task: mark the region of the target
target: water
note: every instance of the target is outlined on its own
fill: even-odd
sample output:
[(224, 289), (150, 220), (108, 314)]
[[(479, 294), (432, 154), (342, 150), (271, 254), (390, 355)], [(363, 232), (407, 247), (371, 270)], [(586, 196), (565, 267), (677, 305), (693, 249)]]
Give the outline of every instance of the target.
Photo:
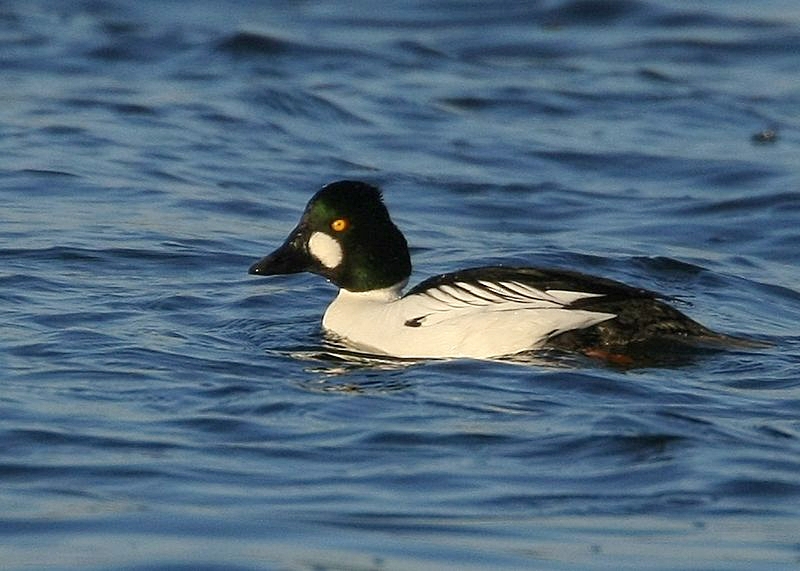
[[(792, 1), (647, 1), (502, 3), (326, 2), (5, 2), (0, 5), (0, 292), (3, 329), (0, 333), (0, 557), (3, 569), (280, 569), (796, 569), (800, 558), (800, 269), (799, 7)], [(436, 272), (495, 262), (568, 267), (668, 293), (682, 310), (717, 330), (769, 341), (771, 347), (700, 355), (669, 365), (622, 370), (575, 357), (512, 362), (349, 363), (325, 354), (318, 322), (334, 291), (314, 275), (261, 279), (246, 275), (248, 265), (280, 243), (319, 184), (349, 176), (382, 185), (390, 211), (413, 245), (414, 282)]]

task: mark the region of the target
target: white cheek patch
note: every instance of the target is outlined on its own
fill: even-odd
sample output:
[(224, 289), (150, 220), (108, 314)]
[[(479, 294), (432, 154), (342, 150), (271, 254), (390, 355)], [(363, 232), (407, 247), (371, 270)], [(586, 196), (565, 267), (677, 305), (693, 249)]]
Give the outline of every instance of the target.
[(321, 232), (316, 232), (309, 238), (308, 246), (310, 254), (327, 268), (332, 269), (340, 265), (343, 259), (343, 254), (342, 249), (338, 241), (326, 234)]

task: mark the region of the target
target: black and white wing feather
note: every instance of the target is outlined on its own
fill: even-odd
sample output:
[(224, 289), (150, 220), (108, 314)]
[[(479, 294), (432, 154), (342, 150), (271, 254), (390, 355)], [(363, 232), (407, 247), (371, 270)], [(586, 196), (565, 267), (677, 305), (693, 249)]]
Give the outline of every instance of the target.
[[(648, 290), (632, 287), (615, 281), (563, 270), (503, 267), (487, 267), (440, 275), (423, 282), (408, 292), (407, 296), (419, 296), (436, 300), (438, 306), (429, 303), (430, 313), (420, 312), (419, 316), (406, 322), (410, 326), (418, 326), (443, 320), (447, 307), (454, 309), (471, 304), (488, 307), (494, 305), (498, 310), (532, 308), (560, 310), (564, 328), (554, 328), (548, 338), (554, 346), (569, 349), (591, 346), (620, 347), (656, 341), (693, 341), (711, 343), (731, 342), (732, 338), (713, 332), (662, 301), (662, 297)], [(578, 319), (578, 314), (589, 318), (584, 321)], [(574, 314), (574, 321), (569, 316)]]
[[(437, 323), (470, 310), (503, 311), (527, 309), (550, 309), (592, 311), (591, 300), (631, 298), (654, 298), (655, 294), (609, 280), (591, 277), (568, 271), (505, 267), (485, 267), (469, 269), (433, 277), (421, 283), (409, 291), (404, 297), (408, 298), (415, 297), (419, 313), (406, 321), (406, 326), (415, 327)], [(604, 320), (615, 316), (598, 308), (598, 320)]]

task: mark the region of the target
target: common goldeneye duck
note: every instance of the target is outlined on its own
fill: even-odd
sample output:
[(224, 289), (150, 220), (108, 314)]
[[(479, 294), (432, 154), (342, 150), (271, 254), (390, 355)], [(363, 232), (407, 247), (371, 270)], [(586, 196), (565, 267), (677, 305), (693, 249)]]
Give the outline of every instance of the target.
[(506, 356), (539, 348), (553, 348), (580, 351), (592, 356), (623, 355), (634, 345), (680, 341), (712, 342), (725, 339), (660, 300), (658, 294), (610, 280), (565, 270), (493, 266), (468, 269), (434, 276), (403, 293), (412, 269), (406, 239), (391, 219), (377, 187), (358, 181), (339, 181), (324, 186), (309, 202), (298, 224), (281, 247), (249, 267), (249, 273), (263, 276), (309, 271), (323, 276), (340, 288), (337, 296), (327, 309), (322, 320), (323, 328), (359, 352), (411, 358), (488, 358)]

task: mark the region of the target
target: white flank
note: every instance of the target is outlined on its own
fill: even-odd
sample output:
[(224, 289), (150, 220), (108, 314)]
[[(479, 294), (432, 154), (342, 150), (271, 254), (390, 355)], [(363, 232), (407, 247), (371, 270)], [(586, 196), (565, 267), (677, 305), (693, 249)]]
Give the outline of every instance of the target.
[(408, 297), (399, 297), (403, 284), (368, 292), (351, 292), (342, 289), (324, 314), (323, 327), (359, 350), (402, 357), (423, 358), (463, 357), (486, 358), (512, 354), (541, 346), (551, 337), (569, 330), (584, 328), (614, 318), (615, 314), (567, 308), (570, 301), (598, 295), (589, 293), (554, 290), (544, 291), (516, 282), (493, 283), (486, 281), (479, 285), (461, 282), (429, 289)]
[(309, 253), (326, 267), (330, 269), (336, 268), (343, 261), (343, 254), (342, 249), (338, 241), (326, 234), (321, 232), (315, 232), (310, 238), (308, 243)]

